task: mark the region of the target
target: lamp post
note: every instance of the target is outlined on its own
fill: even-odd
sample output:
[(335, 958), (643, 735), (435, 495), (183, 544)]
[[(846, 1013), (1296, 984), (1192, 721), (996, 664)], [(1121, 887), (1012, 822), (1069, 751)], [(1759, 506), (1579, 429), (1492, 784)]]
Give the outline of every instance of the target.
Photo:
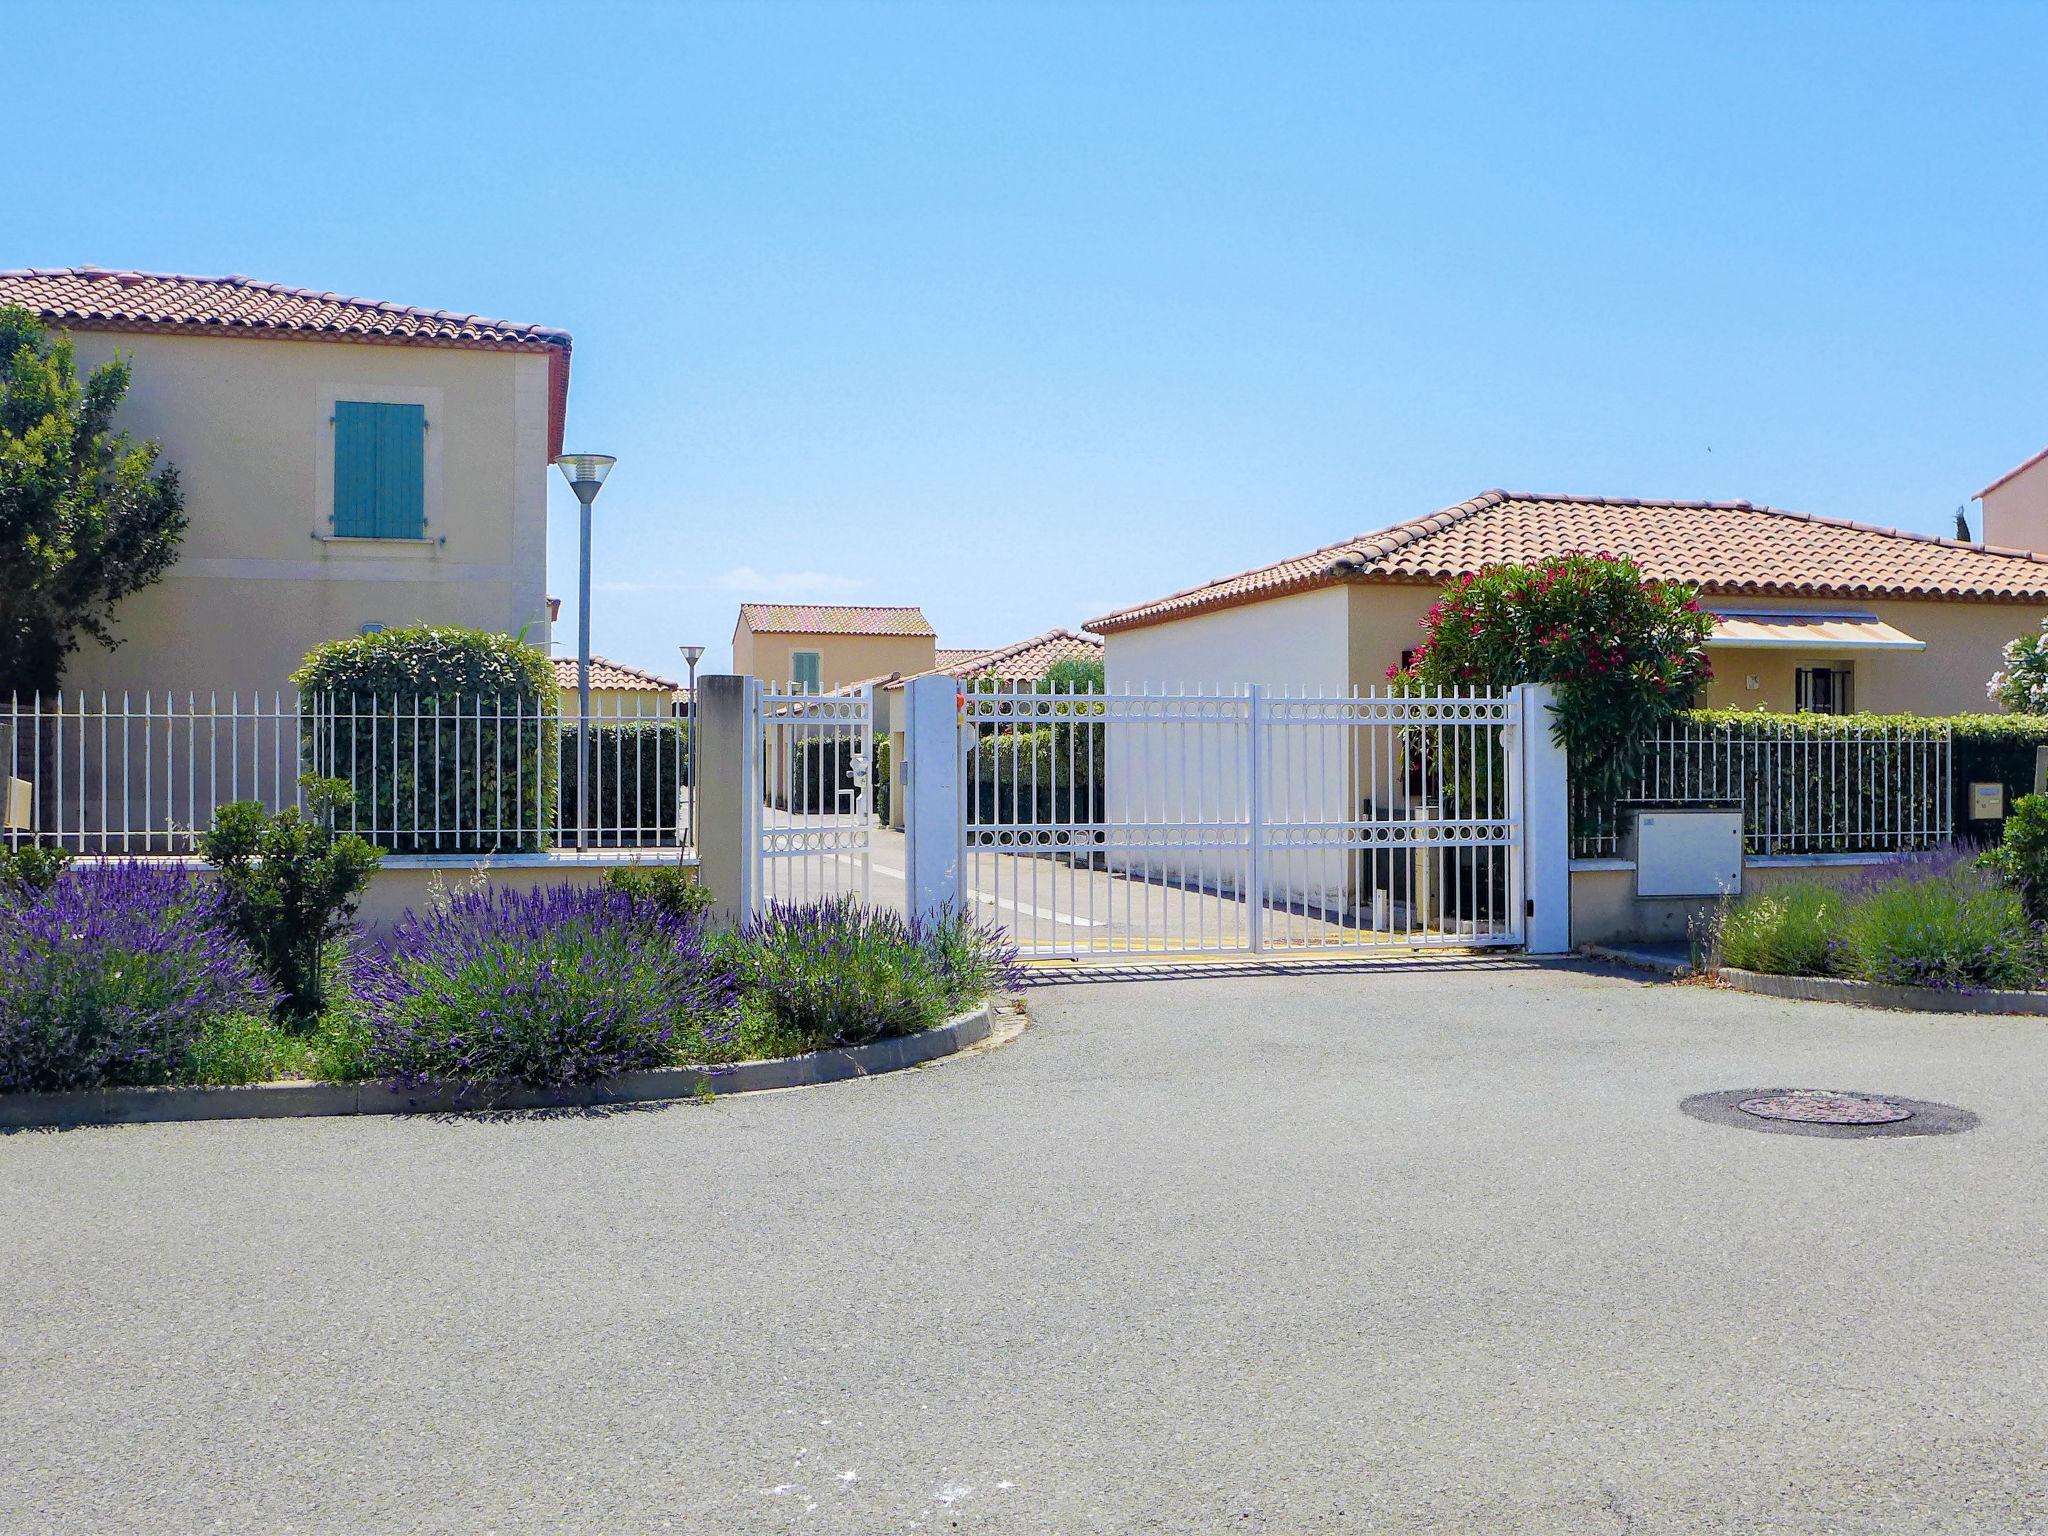
[(687, 819), (687, 843), (692, 850), (696, 848), (697, 736), (695, 713), (696, 695), (695, 681), (697, 668), (705, 649), (702, 645), (683, 644), (679, 647), (688, 671), (687, 694), (686, 756), (689, 796), (689, 807)]
[(589, 810), (585, 792), (589, 706), (591, 563), (591, 505), (616, 461), (613, 456), (598, 454), (564, 454), (554, 461), (580, 503), (578, 650), (578, 716), (576, 736), (577, 763), (576, 774), (578, 820), (577, 847), (588, 848)]

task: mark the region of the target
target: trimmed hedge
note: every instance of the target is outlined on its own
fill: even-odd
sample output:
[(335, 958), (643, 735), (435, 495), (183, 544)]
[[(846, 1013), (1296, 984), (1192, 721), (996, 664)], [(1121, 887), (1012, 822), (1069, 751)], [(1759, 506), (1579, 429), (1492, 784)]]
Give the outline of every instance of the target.
[(1997, 836), (2002, 821), (1972, 822), (1969, 817), (1969, 787), (1972, 782), (1997, 782), (2005, 786), (2005, 803), (2008, 811), (2017, 798), (2033, 792), (2035, 749), (2048, 745), (2048, 716), (1982, 713), (1944, 716), (1862, 713), (1837, 716), (1782, 714), (1724, 708), (1687, 711), (1680, 719), (1710, 725), (1737, 723), (1775, 735), (1824, 741), (1878, 728), (1926, 731), (1948, 729), (1951, 740), (1953, 824), (1957, 835)]
[(1017, 729), (1006, 729), (984, 734), (969, 757), (967, 782), (973, 822), (979, 825), (1035, 825), (1067, 821), (1098, 822), (1103, 819), (1105, 772), (1105, 731), (1082, 724), (1049, 723)]
[(558, 753), (551, 749), (559, 698), (551, 667), (541, 651), (511, 636), (450, 626), (418, 625), (330, 642), (314, 648), (291, 679), (302, 692), (307, 759), (317, 773), (347, 781), (355, 804), (337, 822), (393, 852), (537, 851), (554, 823)]
[[(594, 814), (587, 824), (600, 842), (631, 846), (675, 829), (682, 814), (680, 792), (689, 780), (687, 723), (677, 718), (589, 724), (586, 782)], [(576, 776), (575, 727), (565, 723), (560, 730), (560, 796), (563, 826), (571, 835), (580, 823)]]

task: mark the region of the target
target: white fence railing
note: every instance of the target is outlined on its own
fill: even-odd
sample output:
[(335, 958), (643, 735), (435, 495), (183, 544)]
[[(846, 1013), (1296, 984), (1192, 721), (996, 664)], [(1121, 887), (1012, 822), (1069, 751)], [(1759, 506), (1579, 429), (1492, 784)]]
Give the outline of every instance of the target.
[(1726, 805), (1743, 811), (1747, 851), (1751, 856), (1901, 852), (1944, 846), (1953, 834), (1952, 751), (1948, 727), (1875, 726), (1682, 720), (1656, 735), (1648, 745), (1633, 792), (1617, 804), (1595, 804), (1576, 774), (1572, 784), (1575, 858), (1615, 857), (1622, 852), (1629, 810), (1636, 806)]
[(252, 695), (76, 694), (9, 701), (0, 714), (0, 776), (14, 781), (0, 797), (0, 837), (11, 843), (41, 841), (87, 856), (189, 853), (222, 804), (253, 799), (274, 809), (303, 804), (302, 775), (339, 778), (354, 791), (341, 823), (389, 851), (408, 854), (513, 853), (557, 848), (678, 849), (691, 843), (689, 724), (664, 708), (589, 715), (579, 772), (576, 715), (559, 715), (545, 697), (464, 695), (334, 695), (278, 691)]

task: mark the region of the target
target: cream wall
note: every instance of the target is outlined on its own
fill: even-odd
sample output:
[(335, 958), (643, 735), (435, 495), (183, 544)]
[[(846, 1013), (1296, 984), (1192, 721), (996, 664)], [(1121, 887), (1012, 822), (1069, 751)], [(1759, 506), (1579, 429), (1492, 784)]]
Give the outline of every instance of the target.
[(2004, 483), (1983, 495), (1981, 536), (1985, 543), (2009, 548), (2048, 551), (2048, 457), (2032, 463)]
[(792, 655), (800, 650), (820, 653), (821, 688), (827, 691), (898, 671), (907, 677), (934, 668), (937, 647), (934, 636), (879, 636), (754, 634), (742, 619), (734, 635), (734, 669), (737, 674), (757, 676), (776, 684), (787, 684), (793, 677)]
[[(1856, 708), (1879, 712), (1942, 714), (1996, 711), (1985, 692), (1989, 677), (2002, 665), (2002, 649), (2011, 638), (2037, 630), (2048, 611), (2048, 605), (1915, 600), (1777, 599), (1741, 597), (1715, 600), (1734, 606), (1762, 609), (1869, 612), (1927, 644), (1921, 652), (1880, 652), (1845, 650), (1712, 649), (1709, 654), (1716, 676), (1702, 702), (1708, 705), (1790, 711), (1795, 707), (1795, 668), (1846, 661), (1854, 665)], [(1360, 583), (1349, 585), (1351, 678), (1360, 688), (1385, 685), (1384, 670), (1423, 636), (1420, 622), (1441, 589), (1420, 585)], [(1134, 633), (1139, 635), (1189, 627), (1193, 620)], [(1227, 611), (1253, 615), (1268, 604)], [(1751, 691), (1745, 684), (1750, 674), (1758, 676), (1759, 688)]]
[[(134, 436), (156, 438), (179, 471), (189, 523), (178, 562), (163, 581), (116, 606), (113, 626), (125, 643), (111, 653), (87, 644), (70, 661), (66, 687), (243, 692), (281, 688), (312, 644), (358, 633), (363, 624), (452, 623), (516, 634), (547, 647), (545, 592), (549, 393), (547, 355), (378, 344), (81, 332), (73, 337), (82, 370), (120, 351), (132, 362), (132, 383), (118, 420)], [(429, 424), (425, 467), (426, 541), (331, 539), (333, 409), (338, 399), (422, 404)]]
[[(666, 719), (675, 717), (676, 706), (673, 694), (658, 690), (608, 689), (593, 687), (589, 694), (591, 716), (636, 719)], [(574, 717), (578, 711), (579, 693), (574, 686), (560, 688), (560, 710), (565, 717)]]

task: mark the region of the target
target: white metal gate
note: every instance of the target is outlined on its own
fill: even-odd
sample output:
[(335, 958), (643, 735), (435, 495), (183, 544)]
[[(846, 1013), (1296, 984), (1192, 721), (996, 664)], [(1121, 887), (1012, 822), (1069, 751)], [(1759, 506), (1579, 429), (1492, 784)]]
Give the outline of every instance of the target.
[(963, 873), (969, 902), (1009, 930), (1024, 952), (1041, 955), (1174, 954), (1516, 944), (1522, 940), (1521, 797), (1515, 741), (1521, 703), (1514, 692), (1313, 696), (1248, 689), (1239, 693), (969, 691), (962, 695)]
[(759, 860), (754, 903), (807, 901), (847, 893), (867, 901), (871, 893), (873, 694), (867, 687), (826, 694), (802, 692), (750, 677), (747, 688), (747, 716), (752, 746), (745, 758), (757, 780), (742, 796), (758, 823), (752, 836)]

